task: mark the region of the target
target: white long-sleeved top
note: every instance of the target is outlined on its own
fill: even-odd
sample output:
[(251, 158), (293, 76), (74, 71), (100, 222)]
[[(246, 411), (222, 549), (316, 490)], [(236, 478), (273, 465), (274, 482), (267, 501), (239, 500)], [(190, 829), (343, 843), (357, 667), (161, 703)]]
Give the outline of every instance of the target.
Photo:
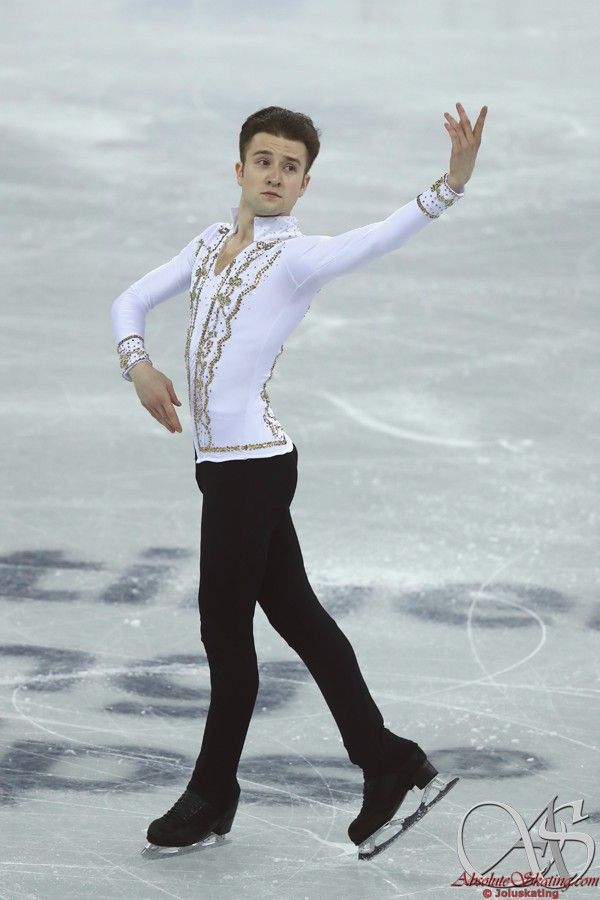
[(334, 236), (302, 234), (295, 216), (254, 216), (254, 239), (217, 276), (214, 264), (229, 235), (237, 231), (238, 207), (231, 207), (230, 223), (215, 222), (193, 238), (175, 257), (138, 279), (112, 302), (111, 315), (123, 377), (131, 382), (130, 368), (142, 359), (150, 359), (144, 344), (145, 318), (150, 309), (188, 289), (190, 298), (190, 317), (185, 347), (185, 359), (196, 462), (266, 457), (292, 451), (292, 441), (272, 412), (266, 388), (284, 344), (309, 309), (312, 298), (326, 283), (400, 247), (465, 194), (449, 189), (446, 173), (420, 194), (382, 220)]

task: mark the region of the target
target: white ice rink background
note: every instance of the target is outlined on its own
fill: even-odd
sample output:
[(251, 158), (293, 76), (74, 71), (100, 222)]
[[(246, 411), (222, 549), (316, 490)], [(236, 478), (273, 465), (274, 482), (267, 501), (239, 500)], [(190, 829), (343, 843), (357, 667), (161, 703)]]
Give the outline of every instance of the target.
[[(528, 823), (557, 795), (557, 804), (583, 799), (586, 819), (573, 828), (600, 837), (599, 282), (599, 121), (597, 68), (600, 10), (593, 2), (279, 2), (1, 2), (2, 168), (2, 464), (0, 572), (0, 900), (207, 898), (214, 900), (379, 900), (481, 896), (481, 889), (449, 887), (461, 871), (456, 836), (461, 819), (474, 804), (495, 799), (516, 807)], [(309, 672), (257, 607), (254, 623), (261, 687), (238, 772), (243, 794), (228, 844), (177, 859), (147, 861), (140, 854), (148, 824), (183, 792), (200, 746), (210, 687), (196, 608), (201, 498), (196, 487), (183, 358), (189, 297), (183, 293), (150, 312), (145, 341), (154, 364), (174, 381), (184, 433), (171, 435), (148, 414), (121, 375), (108, 311), (114, 298), (141, 275), (169, 259), (210, 222), (227, 220), (240, 195), (234, 173), (240, 124), (253, 112), (272, 103), (309, 114), (323, 133), (310, 187), (292, 210), (305, 233), (333, 234), (385, 218), (447, 171), (451, 148), (443, 113), (455, 115), (458, 100), (474, 123), (483, 104), (489, 108), (477, 164), (463, 199), (399, 250), (325, 287), (289, 341), (268, 386), (272, 409), (299, 449), (299, 480), (292, 510), (311, 584), (353, 644), (366, 680), (391, 729), (420, 743), (440, 770), (461, 776), (456, 789), (386, 853), (361, 862), (345, 831), (361, 806), (362, 772), (348, 761), (334, 721)], [(505, 812), (487, 806), (469, 820), (465, 833), (474, 862), (486, 868), (519, 837)], [(581, 844), (563, 847), (570, 872), (586, 858)], [(527, 869), (523, 851), (514, 850), (500, 870)], [(572, 889), (576, 900), (599, 896), (598, 889)], [(586, 874), (600, 875), (599, 853)]]

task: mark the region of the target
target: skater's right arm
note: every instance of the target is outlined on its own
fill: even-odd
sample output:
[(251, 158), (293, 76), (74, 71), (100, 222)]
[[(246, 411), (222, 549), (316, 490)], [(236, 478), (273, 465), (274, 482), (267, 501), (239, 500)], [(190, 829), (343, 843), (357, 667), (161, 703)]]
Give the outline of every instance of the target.
[(113, 301), (110, 312), (114, 331), (118, 342), (117, 346), (123, 378), (131, 382), (130, 371), (134, 363), (149, 358), (144, 345), (145, 325), (145, 318), (150, 309), (182, 292), (190, 286), (192, 269), (201, 234), (194, 238), (177, 254), (171, 260), (152, 270), (132, 284)]
[(172, 403), (181, 404), (176, 395), (171, 380), (153, 366), (145, 346), (145, 318), (150, 309), (182, 292), (190, 287), (192, 270), (201, 235), (197, 235), (177, 254), (169, 261), (147, 273), (119, 295), (113, 302), (110, 310), (113, 327), (116, 337), (122, 377), (133, 383), (142, 405), (171, 432), (183, 430)]

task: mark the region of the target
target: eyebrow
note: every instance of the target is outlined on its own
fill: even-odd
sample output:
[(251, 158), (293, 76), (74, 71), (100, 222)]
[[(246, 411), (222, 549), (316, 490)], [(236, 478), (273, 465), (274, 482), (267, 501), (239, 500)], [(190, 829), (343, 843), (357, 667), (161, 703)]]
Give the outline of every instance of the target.
[[(264, 149), (265, 150), (258, 150), (253, 153), (252, 156), (256, 156), (260, 154), (272, 155), (272, 151)], [(294, 157), (288, 155), (284, 155), (284, 158), (292, 161), (298, 163), (298, 166), (302, 164), (300, 160)]]

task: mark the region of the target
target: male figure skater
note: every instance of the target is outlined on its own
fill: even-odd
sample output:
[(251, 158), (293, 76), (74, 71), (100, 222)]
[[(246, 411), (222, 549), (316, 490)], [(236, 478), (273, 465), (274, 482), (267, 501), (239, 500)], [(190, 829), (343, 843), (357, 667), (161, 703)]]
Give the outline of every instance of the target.
[[(309, 117), (274, 105), (257, 111), (244, 122), (239, 138), (240, 161), (234, 165), (241, 196), (228, 221), (210, 224), (169, 261), (137, 280), (110, 307), (123, 377), (132, 382), (143, 406), (172, 433), (182, 430), (174, 405), (181, 405), (170, 379), (153, 366), (144, 344), (145, 316), (151, 308), (188, 289), (190, 293), (190, 316), (185, 352), (197, 485), (202, 494), (199, 601), (200, 631), (210, 669), (211, 696), (200, 753), (185, 791), (168, 812), (150, 824), (147, 834), (149, 853), (178, 852), (224, 839), (236, 814), (240, 793), (236, 774), (258, 690), (258, 668), (253, 636), (253, 615), (258, 601), (271, 623), (310, 670), (338, 726), (350, 760), (364, 770), (363, 806), (347, 832), (359, 849), (359, 858), (368, 858), (390, 843), (377, 841), (392, 825), (403, 825), (397, 836), (456, 783), (440, 776), (419, 745), (388, 730), (364, 680), (348, 639), (317, 599), (308, 580), (289, 508), (297, 483), (297, 449), (273, 413), (266, 388), (284, 343), (306, 314), (315, 295), (327, 282), (403, 245), (462, 197), (475, 163), (487, 109), (483, 107), (473, 130), (462, 105), (457, 104), (459, 121), (445, 113), (452, 146), (449, 170), (418, 196), (380, 221), (334, 236), (303, 234), (291, 210), (310, 184), (309, 171), (320, 149), (319, 132)], [(425, 789), (418, 812), (404, 822), (392, 819), (410, 789)]]

